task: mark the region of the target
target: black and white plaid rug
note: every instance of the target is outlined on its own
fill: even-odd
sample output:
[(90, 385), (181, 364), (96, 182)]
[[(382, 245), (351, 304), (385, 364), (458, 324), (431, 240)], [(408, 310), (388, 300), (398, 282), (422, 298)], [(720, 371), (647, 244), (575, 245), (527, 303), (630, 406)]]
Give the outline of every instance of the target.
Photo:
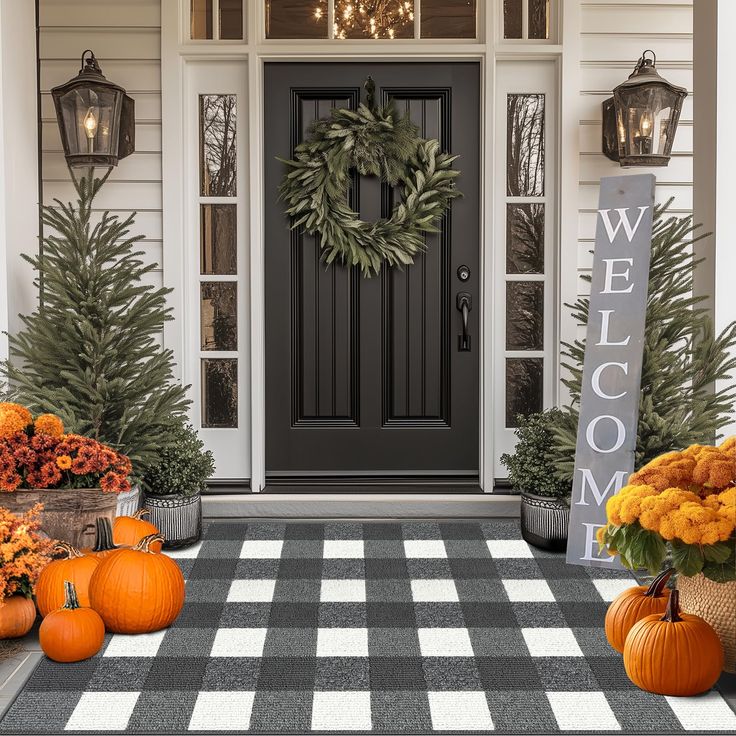
[(626, 677), (620, 656), (606, 644), (602, 624), (608, 600), (633, 583), (630, 575), (566, 565), (564, 556), (540, 552), (521, 540), (515, 519), (483, 522), (297, 523), (209, 523), (201, 544), (174, 555), (187, 578), (187, 604), (171, 629), (144, 636), (108, 636), (100, 656), (70, 666), (43, 660), (0, 724), (0, 732), (25, 734), (70, 731), (152, 733), (243, 731), (276, 733), (349, 732), (410, 733), (492, 731), (503, 733), (606, 732), (641, 733), (736, 732), (736, 715), (717, 691), (695, 698), (666, 698), (639, 691)]

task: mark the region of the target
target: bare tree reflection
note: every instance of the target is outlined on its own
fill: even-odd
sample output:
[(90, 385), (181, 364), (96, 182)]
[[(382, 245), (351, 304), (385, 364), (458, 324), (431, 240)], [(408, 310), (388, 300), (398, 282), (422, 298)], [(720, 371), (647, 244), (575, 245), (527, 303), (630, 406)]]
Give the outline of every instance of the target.
[(237, 359), (206, 359), (202, 361), (203, 374), (202, 379), (203, 395), (202, 399), (203, 427), (213, 427), (233, 428), (238, 426), (238, 410)]
[(507, 285), (506, 341), (508, 350), (543, 350), (544, 283), (539, 281), (509, 281)]
[(505, 417), (506, 427), (513, 428), (518, 426), (518, 415), (527, 415), (543, 410), (543, 358), (511, 358), (506, 360), (506, 388)]
[(236, 196), (236, 95), (200, 95), (200, 176), (202, 196)]
[(507, 204), (506, 272), (512, 274), (535, 273), (540, 274), (544, 272), (544, 237), (545, 217), (543, 204), (532, 203), (528, 204)]
[(542, 196), (544, 192), (544, 116), (545, 98), (544, 94), (509, 94), (507, 98), (507, 195), (512, 196)]

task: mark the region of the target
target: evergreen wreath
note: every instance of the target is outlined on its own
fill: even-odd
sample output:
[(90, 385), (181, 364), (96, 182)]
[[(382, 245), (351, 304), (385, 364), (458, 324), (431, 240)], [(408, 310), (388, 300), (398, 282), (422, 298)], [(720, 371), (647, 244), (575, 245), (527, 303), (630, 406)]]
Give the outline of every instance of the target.
[[(329, 265), (337, 259), (348, 267), (358, 265), (366, 278), (378, 273), (384, 260), (392, 267), (412, 264), (415, 256), (425, 249), (424, 233), (439, 231), (437, 223), (455, 197), (461, 196), (454, 183), (460, 172), (452, 169), (452, 163), (457, 157), (440, 151), (440, 141), (418, 137), (418, 128), (406, 116), (398, 117), (392, 102), (380, 108), (375, 105), (374, 84), (370, 77), (366, 81), (367, 103), (361, 103), (357, 110), (333, 109), (330, 118), (317, 120), (311, 125), (309, 137), (295, 148), (295, 160), (279, 159), (289, 167), (280, 187), (281, 197), (289, 204), (286, 213), (293, 218), (291, 229), (302, 227), (309, 234), (318, 234), (324, 261)], [(394, 207), (390, 217), (371, 223), (363, 221), (350, 205), (348, 199), (352, 168), (360, 174), (377, 176), (392, 186), (401, 185), (401, 201)]]

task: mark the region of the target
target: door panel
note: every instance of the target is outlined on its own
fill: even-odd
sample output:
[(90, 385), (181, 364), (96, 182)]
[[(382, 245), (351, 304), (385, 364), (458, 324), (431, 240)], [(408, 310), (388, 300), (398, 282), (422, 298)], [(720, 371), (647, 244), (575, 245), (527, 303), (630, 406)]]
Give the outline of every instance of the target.
[[(478, 475), (479, 261), (478, 167), (479, 163), (479, 72), (477, 64), (362, 63), (350, 64), (270, 63), (265, 70), (266, 190), (266, 465), (268, 482), (281, 478), (454, 475), (475, 479)], [(315, 119), (328, 116), (332, 107), (358, 107), (364, 81), (370, 75), (376, 81), (378, 100), (394, 99), (398, 111), (408, 113), (424, 137), (439, 138), (443, 149), (462, 157), (454, 164), (462, 173), (456, 182), (463, 195), (442, 220), (439, 233), (426, 236), (427, 251), (405, 270), (384, 268), (378, 276), (365, 280), (356, 269), (321, 263), (317, 238), (291, 230), (277, 191), (285, 168), (274, 157), (291, 156)], [(397, 193), (376, 178), (354, 176), (350, 203), (367, 222), (391, 215)], [(470, 293), (474, 304), (469, 316), (471, 352), (458, 351), (462, 319), (455, 302), (458, 290)], [(470, 267), (471, 278), (462, 284), (455, 273), (461, 264)]]

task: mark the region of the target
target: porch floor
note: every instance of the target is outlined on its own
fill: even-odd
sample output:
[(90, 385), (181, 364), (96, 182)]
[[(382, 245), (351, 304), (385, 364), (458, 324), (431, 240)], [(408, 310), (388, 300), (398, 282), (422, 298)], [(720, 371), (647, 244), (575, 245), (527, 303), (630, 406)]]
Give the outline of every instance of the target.
[(626, 573), (566, 565), (564, 556), (532, 549), (521, 539), (516, 518), (480, 521), (209, 522), (201, 544), (173, 554), (187, 579), (187, 603), (171, 629), (144, 636), (107, 635), (102, 652), (91, 660), (65, 666), (36, 655), (37, 666), (0, 721), (2, 733), (119, 732), (168, 734), (189, 731), (247, 731), (267, 733), (350, 732), (411, 733), (485, 731), (504, 733), (736, 733), (736, 715), (723, 695), (717, 691), (695, 698), (666, 698), (639, 691), (626, 677), (620, 656), (606, 644), (602, 624), (608, 600), (635, 581)]

